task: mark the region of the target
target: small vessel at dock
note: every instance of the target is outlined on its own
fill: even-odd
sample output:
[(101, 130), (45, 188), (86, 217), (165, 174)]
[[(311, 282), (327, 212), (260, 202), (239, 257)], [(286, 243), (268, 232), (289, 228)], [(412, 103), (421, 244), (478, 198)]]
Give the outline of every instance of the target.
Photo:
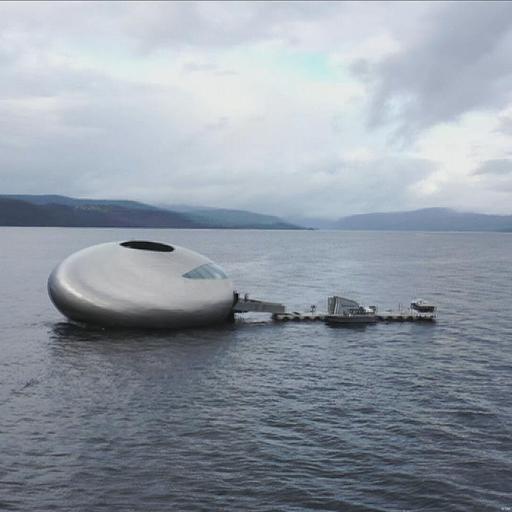
[(435, 313), (436, 307), (432, 304), (422, 299), (416, 299), (411, 302), (410, 306), (411, 310), (417, 311), (419, 313)]
[(352, 300), (337, 296), (328, 297), (328, 314), (324, 316), (324, 320), (327, 324), (336, 325), (370, 324), (377, 322), (376, 309), (375, 307), (365, 307)]

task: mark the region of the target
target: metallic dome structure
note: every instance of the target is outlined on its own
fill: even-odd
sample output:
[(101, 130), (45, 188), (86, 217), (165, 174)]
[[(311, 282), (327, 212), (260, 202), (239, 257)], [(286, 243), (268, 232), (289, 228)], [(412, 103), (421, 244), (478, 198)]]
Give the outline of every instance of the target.
[(233, 284), (222, 269), (203, 255), (179, 246), (156, 242), (134, 240), (130, 241), (99, 244), (74, 253), (59, 264), (50, 275), (48, 281), (48, 294), (59, 311), (73, 321), (109, 326), (155, 328), (178, 328), (207, 325), (226, 321), (231, 317), (234, 300)]

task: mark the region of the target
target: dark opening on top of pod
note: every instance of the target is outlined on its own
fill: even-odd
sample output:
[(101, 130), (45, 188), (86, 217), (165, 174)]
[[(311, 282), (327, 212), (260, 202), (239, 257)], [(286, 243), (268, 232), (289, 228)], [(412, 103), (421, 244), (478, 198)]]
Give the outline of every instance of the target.
[(110, 326), (154, 328), (178, 328), (214, 324), (226, 321), (231, 317), (234, 298), (233, 284), (222, 269), (211, 260), (198, 253), (179, 246), (153, 241), (134, 240), (95, 245), (72, 254), (59, 264), (50, 275), (48, 281), (48, 290), (51, 300), (60, 312), (73, 321)]

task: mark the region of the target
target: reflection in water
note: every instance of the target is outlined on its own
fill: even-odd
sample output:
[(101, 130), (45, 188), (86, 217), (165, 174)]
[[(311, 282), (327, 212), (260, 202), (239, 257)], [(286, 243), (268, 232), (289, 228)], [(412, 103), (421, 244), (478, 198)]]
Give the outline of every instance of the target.
[(375, 326), (365, 324), (363, 323), (326, 323), (327, 327), (334, 329), (346, 329), (360, 331), (364, 331), (369, 327), (373, 327)]
[(103, 328), (95, 326), (83, 325), (67, 322), (61, 322), (53, 325), (49, 332), (50, 350), (54, 357), (75, 356), (82, 359), (89, 353), (108, 355), (113, 354), (131, 354), (136, 358), (138, 353), (158, 352), (164, 350), (174, 357), (200, 359), (216, 356), (221, 352), (227, 350), (232, 343), (236, 341), (237, 329), (231, 324), (202, 328), (186, 329), (181, 331), (154, 329)]
[(192, 340), (198, 340), (209, 341), (219, 339), (223, 339), (231, 333), (236, 333), (240, 325), (255, 324), (268, 325), (269, 321), (261, 321), (245, 322), (243, 319), (234, 323), (228, 323), (206, 327), (194, 328), (177, 330), (161, 329), (119, 328), (97, 326), (63, 321), (55, 323), (51, 327), (49, 335), (50, 340), (60, 343), (71, 342), (125, 342), (143, 342), (146, 346), (156, 340), (160, 342), (174, 340), (180, 342), (188, 342)]

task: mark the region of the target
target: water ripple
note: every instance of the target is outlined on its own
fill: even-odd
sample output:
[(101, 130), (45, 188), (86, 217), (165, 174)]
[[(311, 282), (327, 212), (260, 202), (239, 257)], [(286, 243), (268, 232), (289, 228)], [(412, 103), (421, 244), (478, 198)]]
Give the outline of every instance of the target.
[[(441, 316), (436, 326), (399, 324), (378, 325), (358, 330), (332, 329), (320, 323), (275, 325), (254, 315), (226, 327), (178, 332), (111, 331), (73, 326), (63, 321), (48, 302), (43, 283), (54, 264), (75, 249), (102, 241), (134, 236), (133, 230), (9, 230), (2, 231), (5, 243), (0, 258), (2, 276), (0, 390), (2, 456), (0, 460), (0, 509), (15, 511), (209, 510), (302, 511), (507, 511), (512, 507), (512, 404), (510, 397), (512, 370), (512, 328), (510, 275), (511, 237), (504, 234), (450, 234), (309, 232), (177, 231), (141, 232), (138, 236), (168, 239), (207, 254), (230, 271), (239, 289), (264, 298), (280, 300), (298, 310), (321, 302), (333, 291), (390, 308), (419, 294), (438, 302)], [(36, 259), (18, 257), (27, 244), (41, 252)]]

